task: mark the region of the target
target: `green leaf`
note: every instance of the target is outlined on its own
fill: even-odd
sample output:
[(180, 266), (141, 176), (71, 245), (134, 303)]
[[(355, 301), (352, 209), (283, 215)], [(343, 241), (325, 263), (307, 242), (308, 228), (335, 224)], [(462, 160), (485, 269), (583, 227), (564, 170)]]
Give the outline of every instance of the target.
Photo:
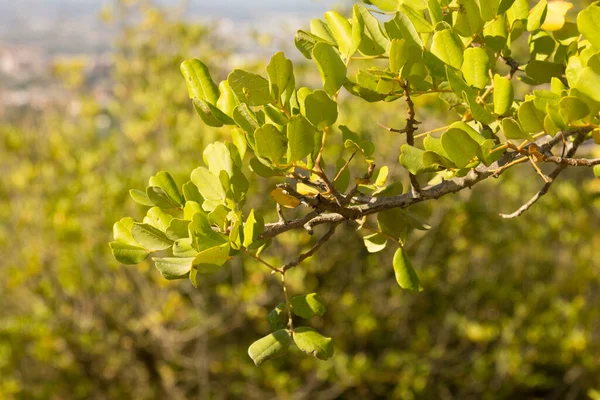
[(273, 125), (269, 124), (265, 124), (260, 128), (256, 130), (254, 135), (256, 144), (255, 149), (257, 155), (261, 157), (269, 160), (274, 164), (281, 164), (286, 153), (287, 149), (285, 136)]
[(498, 7), (497, 14), (499, 15), (503, 14), (509, 10), (512, 6), (515, 1), (516, 0), (500, 0)]
[(550, 83), (553, 76), (554, 77), (561, 77), (565, 71), (565, 67), (561, 64), (545, 61), (535, 60), (531, 60), (527, 65), (525, 69), (526, 75), (532, 79), (534, 84)]
[(149, 253), (147, 250), (139, 246), (129, 244), (115, 241), (109, 243), (112, 253), (116, 260), (124, 264), (131, 265), (137, 264), (143, 261), (148, 257)]
[(330, 98), (324, 90), (316, 90), (311, 94), (305, 97), (305, 116), (317, 129), (322, 130), (327, 127), (333, 125), (336, 121), (338, 117), (338, 109), (337, 103)]
[(222, 245), (229, 239), (213, 230), (206, 214), (198, 212), (192, 217), (192, 221), (188, 226), (188, 228), (193, 245), (198, 251), (202, 251)]
[(285, 329), (280, 329), (256, 341), (249, 347), (248, 352), (249, 356), (258, 367), (264, 362), (282, 355), (286, 352), (291, 342), (291, 337)]
[(476, 101), (476, 96), (472, 94), (472, 92), (463, 91), (463, 98), (469, 107), (474, 120), (480, 122), (484, 124), (491, 124), (496, 120), (493, 114), (487, 110), (487, 108)]
[(548, 104), (555, 105), (553, 106), (558, 106), (558, 101), (559, 103), (560, 96), (550, 91), (544, 90), (534, 90), (534, 97), (533, 102), (536, 108), (544, 112), (545, 112)]
[[(365, 31), (368, 36), (363, 36), (359, 49), (360, 51), (369, 55), (379, 55), (385, 53), (390, 45), (390, 41), (384, 34), (377, 18), (372, 15), (365, 7), (359, 5), (355, 5), (355, 13), (357, 13), (358, 18), (362, 20)], [(362, 45), (368, 42), (364, 39), (373, 39), (368, 41), (370, 44), (370, 51), (365, 51), (365, 46)]]
[(600, 165), (597, 165), (593, 167), (593, 171), (595, 176), (600, 178)]
[(376, 91), (362, 86), (348, 79), (345, 79), (344, 86), (349, 93), (353, 95), (361, 98), (368, 102), (378, 102), (385, 99), (389, 96), (384, 93), (380, 93)]
[(418, 33), (428, 33), (433, 32), (433, 27), (430, 22), (425, 19), (422, 11), (419, 11), (408, 5), (403, 1), (399, 7), (399, 11), (408, 17), (414, 25), (415, 29)]
[[(352, 28), (348, 20), (338, 13), (334, 11), (327, 11), (324, 15), (328, 26), (337, 44), (340, 51), (344, 56), (349, 57), (357, 50), (359, 44), (353, 39)], [(314, 56), (314, 50), (313, 48), (313, 58)]]
[(537, 4), (530, 10), (529, 15), (527, 21), (527, 31), (531, 32), (539, 29), (544, 22), (546, 18), (548, 8), (546, 0), (539, 0)]
[(567, 122), (571, 123), (578, 120), (582, 119), (586, 117), (590, 114), (590, 110), (587, 104), (583, 101), (576, 97), (572, 96), (567, 96), (560, 99), (558, 107), (559, 111), (567, 120)]
[(463, 168), (470, 164), (477, 155), (480, 147), (476, 141), (465, 131), (457, 128), (452, 128), (442, 134), (441, 139), (441, 144), (449, 159), (456, 164), (459, 168)]
[(379, 233), (375, 233), (364, 237), (363, 236), (363, 240), (366, 248), (369, 253), (376, 253), (383, 250), (387, 244), (387, 239), (384, 234)]
[(270, 326), (273, 331), (286, 328), (288, 321), (286, 310), (286, 305), (283, 303), (279, 303), (274, 309), (267, 314), (266, 319)]
[(495, 51), (498, 52), (504, 49), (506, 45), (508, 38), (508, 30), (506, 18), (502, 15), (498, 15), (495, 20), (488, 24), (484, 27), (483, 34), (486, 46)]
[(215, 105), (219, 97), (219, 93), (217, 85), (214, 82), (211, 77), (207, 66), (199, 60), (195, 59), (182, 62), (180, 68), (187, 84), (190, 98), (198, 98), (211, 104)]
[(432, 53), (446, 64), (451, 66), (456, 69), (460, 69), (463, 63), (463, 45), (459, 38), (455, 35), (451, 29), (445, 29), (434, 32), (433, 41), (430, 49)]
[(258, 240), (259, 235), (264, 232), (264, 221), (260, 216), (256, 216), (254, 210), (251, 210), (243, 227), (243, 237), (244, 235), (243, 247), (250, 248), (252, 244)]
[(199, 253), (192, 246), (192, 238), (182, 238), (184, 239), (179, 239), (175, 241), (172, 247), (173, 249), (173, 255), (176, 257), (185, 258), (190, 257), (194, 257)]
[(312, 51), (316, 43), (323, 41), (321, 38), (305, 31), (299, 30), (296, 34), (294, 38), (294, 43), (297, 49), (303, 54), (306, 59), (312, 59)]
[[(285, 57), (284, 52), (277, 52), (272, 58), (266, 69), (268, 74), (271, 94), (272, 98), (279, 98), (284, 92), (288, 86), (289, 82), (293, 79), (293, 65), (291, 61)], [(288, 93), (288, 99), (292, 94)]]
[(315, 130), (309, 121), (301, 115), (297, 115), (292, 117), (287, 127), (287, 137), (288, 141), (287, 156), (287, 162), (291, 164), (302, 159), (311, 153), (314, 147), (314, 142)]
[(496, 17), (498, 9), (499, 4), (498, 0), (477, 0), (477, 5), (479, 6), (481, 15), (484, 21), (490, 21)]
[(226, 192), (218, 177), (212, 173), (205, 167), (197, 167), (191, 174), (191, 180), (197, 187), (204, 199), (214, 202), (222, 202), (226, 197)]
[(518, 110), (518, 118), (521, 125), (523, 129), (526, 133), (535, 133), (540, 132), (544, 130), (544, 113), (535, 107), (533, 101), (530, 100), (522, 103)]
[(146, 194), (152, 203), (159, 207), (163, 209), (171, 209), (181, 207), (178, 203), (165, 193), (164, 190), (158, 187), (151, 186), (146, 189)]
[(186, 279), (191, 269), (193, 258), (153, 258), (156, 267), (165, 279), (169, 280)]
[(395, 39), (391, 41), (389, 53), (389, 65), (391, 71), (397, 74), (402, 68), (406, 63), (410, 56), (410, 51), (411, 49), (408, 43), (405, 39)]
[(383, 11), (396, 11), (398, 7), (399, 3), (399, 0), (369, 0), (367, 1), (363, 0), (365, 3), (374, 5), (378, 8)]
[(600, 90), (597, 89), (600, 87), (600, 72), (591, 67), (586, 67), (581, 69), (577, 76), (575, 83), (572, 87), (576, 89), (596, 102), (600, 102)]
[(137, 203), (144, 206), (148, 206), (151, 207), (155, 205), (149, 198), (146, 193), (140, 190), (132, 189), (129, 192), (131, 198)]
[(241, 104), (235, 108), (233, 112), (233, 118), (237, 125), (253, 138), (254, 133), (260, 126), (257, 121), (253, 111), (245, 104)]
[(220, 96), (216, 104), (217, 108), (227, 115), (228, 117), (232, 118), (234, 109), (239, 105), (234, 93), (229, 85), (228, 81), (220, 81), (219, 88)]
[(598, 28), (600, 25), (600, 7), (595, 4), (592, 4), (587, 7), (578, 14), (577, 19), (577, 27), (579, 31), (592, 45), (596, 49), (600, 50), (600, 32)]
[(456, 15), (453, 27), (457, 33), (464, 37), (470, 37), (480, 32), (484, 26), (484, 22), (481, 17), (479, 8), (475, 0), (458, 0), (457, 2), (459, 8)]
[(395, 253), (393, 259), (393, 267), (397, 283), (402, 289), (414, 291), (420, 291), (420, 286), (419, 279), (410, 261), (404, 248), (400, 247)]
[[(336, 42), (329, 28), (325, 22), (317, 18), (315, 18), (310, 21), (310, 30), (312, 34), (318, 37), (324, 41), (330, 43), (328, 44), (336, 45)], [(312, 48), (311, 51), (312, 53)]]
[(346, 78), (347, 68), (335, 50), (331, 45), (324, 43), (317, 43), (313, 49), (313, 57), (319, 70), (323, 84), (324, 89), (332, 96), (334, 96), (342, 86)]
[(143, 221), (143, 223), (146, 223), (154, 227), (163, 232), (165, 232), (174, 216), (165, 212), (159, 207), (154, 207), (149, 209), (146, 216)]
[(322, 360), (327, 360), (333, 356), (334, 350), (331, 338), (322, 335), (313, 329), (308, 327), (298, 327), (293, 332), (293, 339), (298, 348), (307, 354)]
[(221, 171), (225, 171), (230, 177), (233, 176), (233, 163), (230, 152), (226, 145), (222, 142), (215, 142), (208, 145), (203, 152), (203, 160), (212, 174), (218, 176)]
[(149, 186), (160, 187), (170, 199), (178, 205), (183, 207), (185, 201), (175, 181), (169, 173), (161, 171), (149, 179)]
[(412, 21), (404, 14), (398, 12), (393, 19), (385, 23), (386, 30), (390, 39), (405, 39), (408, 43), (419, 47), (423, 47), (423, 42), (416, 29)]
[(201, 99), (197, 98), (193, 98), (192, 100), (194, 108), (203, 121), (207, 126), (214, 127), (221, 127), (225, 124), (232, 125), (233, 121), (229, 116), (224, 113), (215, 106)]
[(493, 99), (494, 103), (494, 112), (497, 114), (502, 116), (507, 114), (510, 110), (514, 99), (514, 93), (511, 81), (508, 78), (502, 77), (496, 74), (493, 81), (494, 85)]
[(200, 205), (205, 201), (198, 190), (197, 186), (192, 183), (194, 182), (188, 181), (182, 186), (182, 190), (184, 197), (186, 201), (186, 207), (189, 202), (194, 202)]
[[(561, 113), (560, 113), (558, 105), (554, 104), (547, 104), (546, 111), (547, 117), (550, 117), (554, 126), (560, 129), (565, 129), (567, 126), (567, 122)], [(553, 133), (548, 132), (551, 134)]]
[(312, 294), (294, 296), (290, 300), (290, 304), (292, 312), (296, 315), (302, 318), (307, 319), (316, 316), (323, 316), (326, 311), (326, 307), (316, 293), (310, 293)]
[(512, 118), (504, 118), (501, 123), (504, 134), (507, 139), (513, 139), (517, 140), (520, 139), (524, 139), (533, 140), (532, 136), (528, 133), (523, 131), (520, 125), (517, 121)]
[(443, 21), (443, 11), (441, 6), (438, 0), (427, 0), (429, 14), (433, 24), (435, 25), (440, 22)]
[(474, 92), (472, 88), (466, 84), (466, 83), (459, 74), (459, 72), (452, 68), (446, 65), (446, 69), (447, 79), (451, 90), (458, 96), (462, 98), (463, 96), (463, 92), (465, 92), (470, 96), (474, 96)]
[(480, 89), (484, 89), (489, 81), (489, 76), (488, 72), (489, 68), (489, 58), (486, 51), (482, 48), (467, 48), (464, 53), (464, 61), (461, 70), (468, 85), (474, 86)]
[(434, 171), (436, 169), (427, 168), (423, 163), (423, 155), (424, 151), (413, 146), (405, 144), (401, 148), (401, 154), (399, 158), (399, 163), (414, 175), (426, 172)]
[(131, 229), (132, 236), (142, 247), (151, 252), (164, 250), (172, 246), (173, 241), (167, 238), (165, 234), (156, 228), (148, 224), (138, 223), (134, 223)]
[(258, 106), (268, 104), (273, 101), (270, 90), (269, 83), (266, 79), (259, 75), (247, 72), (239, 69), (236, 69), (228, 75), (228, 83), (238, 99), (242, 102), (247, 104), (250, 106)]
[(120, 243), (128, 244), (134, 246), (138, 246), (138, 244), (133, 237), (131, 233), (131, 228), (135, 222), (133, 218), (127, 217), (128, 218), (123, 218), (115, 223), (113, 226), (113, 234), (114, 240)]
[[(197, 273), (202, 274), (207, 274), (216, 272), (220, 267), (228, 261), (230, 250), (230, 243), (227, 242), (218, 246), (209, 248), (198, 253), (192, 262), (192, 266)], [(195, 285), (197, 288), (197, 281)]]

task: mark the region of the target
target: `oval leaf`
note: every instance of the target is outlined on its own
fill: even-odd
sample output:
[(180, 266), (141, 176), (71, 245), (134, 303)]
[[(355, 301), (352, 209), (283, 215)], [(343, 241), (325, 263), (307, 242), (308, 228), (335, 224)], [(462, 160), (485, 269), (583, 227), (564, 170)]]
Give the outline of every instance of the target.
[(282, 355), (286, 352), (291, 342), (291, 338), (287, 331), (283, 329), (280, 329), (258, 340), (251, 345), (248, 350), (248, 354), (257, 366), (261, 365), (264, 362)]

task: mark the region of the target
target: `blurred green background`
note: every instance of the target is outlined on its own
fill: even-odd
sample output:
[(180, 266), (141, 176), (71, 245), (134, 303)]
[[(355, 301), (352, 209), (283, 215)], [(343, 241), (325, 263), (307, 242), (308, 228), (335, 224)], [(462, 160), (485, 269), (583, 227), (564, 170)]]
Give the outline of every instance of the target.
[[(389, 250), (370, 256), (352, 225), (339, 230), (325, 251), (289, 273), (292, 293), (318, 291), (327, 304), (328, 314), (313, 321), (315, 328), (334, 338), (336, 355), (325, 363), (297, 352), (257, 368), (246, 354), (249, 344), (269, 331), (264, 315), (280, 302), (281, 289), (277, 280), (253, 260), (238, 258), (195, 290), (188, 281), (167, 282), (149, 262), (126, 267), (113, 260), (108, 247), (113, 223), (126, 214), (141, 218), (144, 210), (129, 199), (128, 189), (145, 187), (148, 177), (160, 170), (169, 170), (181, 184), (200, 162), (204, 146), (218, 139), (229, 140), (229, 132), (205, 127), (192, 109), (178, 63), (194, 56), (206, 61), (217, 78), (223, 80), (232, 67), (262, 72), (274, 47), (294, 56), (300, 82), (319, 85), (316, 68), (300, 59), (286, 36), (285, 44), (265, 32), (249, 32), (244, 40), (221, 34), (223, 22), (185, 18), (181, 8), (157, 8), (144, 1), (115, 1), (100, 16), (112, 33), (106, 57), (91, 58), (70, 50), (54, 58), (31, 79), (16, 79), (7, 72), (6, 49), (17, 51), (20, 45), (4, 46), (0, 102), (0, 399), (377, 399), (600, 399), (600, 182), (587, 170), (568, 171), (534, 208), (516, 220), (502, 220), (497, 213), (514, 211), (542, 185), (527, 166), (465, 192), (420, 206), (418, 210), (434, 228), (409, 240), (408, 249), (426, 290), (418, 294), (402, 291), (395, 282)], [(397, 158), (402, 139), (378, 127), (377, 122), (402, 127), (404, 104), (370, 105), (347, 95), (340, 120), (388, 151), (375, 161), (403, 180)], [(276, 265), (290, 259), (309, 243), (308, 235), (302, 232), (285, 234), (266, 258)], [(424, 130), (441, 126), (451, 115), (436, 101), (420, 104)], [(275, 221), (274, 203), (263, 199), (273, 183), (255, 176), (250, 201)], [(21, 98), (33, 86), (39, 95)], [(330, 158), (339, 156), (334, 145)]]

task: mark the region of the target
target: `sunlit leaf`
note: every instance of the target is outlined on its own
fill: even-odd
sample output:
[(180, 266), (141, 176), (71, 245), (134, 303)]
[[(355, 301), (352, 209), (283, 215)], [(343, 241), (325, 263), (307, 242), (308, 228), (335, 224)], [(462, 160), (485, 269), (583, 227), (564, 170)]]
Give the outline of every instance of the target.
[(548, 3), (547, 10), (547, 14), (544, 22), (540, 28), (547, 31), (556, 31), (562, 28), (565, 22), (565, 16), (568, 11), (573, 7), (573, 4), (569, 2), (560, 0), (556, 0)]
[(322, 301), (316, 293), (311, 293), (306, 295), (301, 295), (295, 296), (290, 299), (290, 304), (292, 312), (296, 315), (302, 318), (308, 319), (315, 316), (322, 316), (326, 313), (326, 308)]
[(419, 279), (410, 261), (406, 252), (402, 246), (395, 253), (393, 259), (393, 266), (397, 283), (401, 288), (412, 291), (420, 291), (420, 286)]
[(488, 72), (489, 68), (489, 57), (486, 51), (481, 48), (467, 48), (464, 53), (464, 61), (461, 70), (466, 81), (469, 85), (474, 86), (480, 89), (484, 89), (489, 81), (489, 76)]
[(214, 82), (211, 77), (207, 66), (199, 60), (195, 59), (182, 62), (180, 69), (187, 83), (190, 99), (195, 97), (214, 105), (217, 101), (219, 97), (219, 93), (217, 85)]
[(494, 103), (494, 112), (499, 115), (504, 115), (508, 113), (511, 108), (513, 101), (514, 93), (511, 81), (508, 78), (502, 77), (496, 74), (493, 81), (494, 85), (494, 91), (493, 95)]
[(248, 350), (248, 354), (257, 366), (261, 365), (264, 362), (282, 355), (286, 352), (291, 342), (291, 337), (285, 329), (280, 329), (258, 340), (251, 345)]
[(463, 44), (457, 36), (451, 29), (444, 29), (435, 32), (433, 36), (433, 40), (430, 51), (442, 61), (456, 69), (460, 69), (463, 63)]
[(313, 49), (313, 57), (319, 70), (323, 84), (324, 89), (332, 96), (334, 96), (342, 86), (346, 78), (347, 69), (340, 57), (333, 47), (325, 43), (317, 43)]
[(156, 267), (164, 278), (168, 280), (185, 279), (188, 275), (191, 269), (194, 258), (153, 258)]
[(387, 244), (387, 238), (383, 234), (379, 233), (375, 233), (370, 235), (363, 237), (363, 240), (366, 248), (369, 253), (376, 253), (383, 250)]
[(267, 104), (274, 100), (271, 94), (269, 83), (266, 79), (259, 75), (238, 69), (237, 69), (230, 73), (227, 80), (232, 90), (240, 102), (246, 103), (251, 106), (258, 106)]
[(293, 339), (298, 348), (307, 354), (322, 360), (327, 360), (333, 356), (334, 350), (331, 338), (323, 336), (312, 328), (306, 327), (297, 327), (293, 333)]
[(281, 163), (287, 151), (286, 140), (285, 136), (273, 125), (269, 124), (266, 124), (256, 130), (254, 135), (256, 144), (255, 147), (256, 154), (261, 157), (269, 160), (274, 164)]

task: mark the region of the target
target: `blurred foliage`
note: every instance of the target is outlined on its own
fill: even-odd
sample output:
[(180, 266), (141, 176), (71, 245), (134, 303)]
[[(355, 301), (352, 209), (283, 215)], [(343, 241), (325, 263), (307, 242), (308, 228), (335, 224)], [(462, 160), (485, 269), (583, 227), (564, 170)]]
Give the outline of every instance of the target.
[[(206, 60), (229, 60), (207, 28), (173, 20), (159, 9), (134, 4), (122, 9), (116, 19), (122, 26), (114, 57), (113, 82), (108, 93), (91, 92), (89, 81), (71, 74), (82, 74), (80, 65), (58, 67), (75, 100), (0, 126), (0, 249), (2, 253), (0, 297), (0, 398), (50, 399), (127, 398), (143, 399), (166, 398), (335, 399), (396, 398), (401, 399), (598, 398), (600, 375), (600, 262), (597, 257), (600, 246), (600, 181), (578, 171), (562, 177), (538, 205), (517, 220), (502, 221), (496, 213), (517, 208), (540, 184), (524, 169), (509, 172), (501, 185), (492, 182), (417, 210), (428, 217), (434, 229), (413, 239), (408, 248), (426, 290), (416, 295), (398, 289), (389, 261), (390, 251), (369, 255), (351, 226), (339, 231), (326, 251), (288, 274), (292, 293), (308, 293), (318, 288), (329, 312), (311, 323), (336, 339), (336, 355), (327, 363), (300, 356), (277, 360), (257, 369), (247, 354), (247, 345), (270, 330), (264, 317), (279, 301), (280, 284), (260, 264), (244, 258), (211, 277), (197, 290), (188, 283), (168, 283), (147, 261), (136, 267), (121, 266), (113, 260), (107, 244), (112, 223), (125, 213), (141, 215), (144, 211), (129, 200), (127, 188), (144, 186), (139, 177), (149, 176), (167, 165), (179, 183), (200, 161), (202, 148), (226, 132), (207, 129), (191, 109), (178, 67), (182, 60), (203, 53)], [(400, 146), (402, 140), (376, 127), (376, 120), (392, 124), (403, 116), (357, 100), (344, 102), (343, 119), (363, 129), (378, 146)], [(266, 258), (280, 264), (306, 244), (306, 235), (290, 232)]]

